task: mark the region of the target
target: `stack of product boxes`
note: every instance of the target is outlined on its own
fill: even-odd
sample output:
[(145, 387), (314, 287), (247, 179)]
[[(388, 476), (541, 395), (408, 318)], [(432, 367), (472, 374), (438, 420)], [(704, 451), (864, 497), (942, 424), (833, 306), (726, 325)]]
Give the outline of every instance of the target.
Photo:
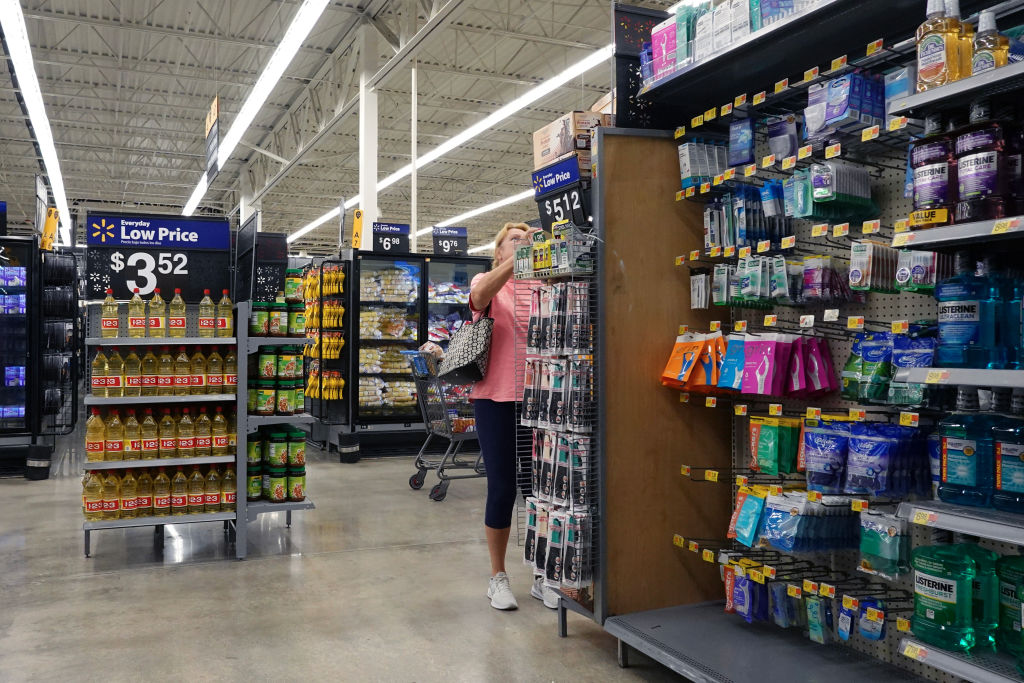
[(592, 144), (593, 132), (598, 126), (611, 126), (611, 115), (593, 111), (574, 111), (566, 114), (550, 124), (536, 131), (533, 136), (534, 170), (540, 170), (574, 155), (577, 160), (581, 179), (591, 178), (592, 158)]

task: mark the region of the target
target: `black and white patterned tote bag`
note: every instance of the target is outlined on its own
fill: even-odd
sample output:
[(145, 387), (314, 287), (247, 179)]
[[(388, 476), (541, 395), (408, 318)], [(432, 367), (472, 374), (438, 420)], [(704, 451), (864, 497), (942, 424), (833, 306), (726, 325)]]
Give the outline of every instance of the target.
[(464, 323), (451, 337), (448, 349), (439, 369), (438, 374), (441, 379), (449, 383), (461, 385), (474, 383), (483, 379), (487, 371), (494, 321), (490, 316), (490, 306), (488, 306), (478, 320)]

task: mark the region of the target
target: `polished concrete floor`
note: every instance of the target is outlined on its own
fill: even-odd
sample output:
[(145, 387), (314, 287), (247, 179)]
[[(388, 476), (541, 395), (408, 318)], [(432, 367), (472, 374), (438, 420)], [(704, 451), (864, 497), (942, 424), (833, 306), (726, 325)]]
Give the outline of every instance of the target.
[(429, 501), (426, 490), (410, 491), (411, 458), (383, 458), (346, 465), (321, 458), (308, 466), (308, 490), (318, 509), (294, 514), (292, 528), (286, 529), (283, 512), (264, 516), (249, 526), (249, 559), (235, 561), (219, 523), (167, 527), (163, 554), (154, 551), (152, 528), (93, 532), (91, 559), (83, 557), (79, 483), (74, 460), (54, 464), (58, 476), (42, 482), (0, 479), (0, 681), (43, 680), (84, 681), (159, 680), (526, 681), (672, 680), (673, 673), (635, 654), (630, 669), (617, 668), (614, 639), (593, 623), (570, 613), (568, 640), (556, 637), (556, 614), (529, 596), (530, 572), (522, 565), (514, 534), (507, 561), (521, 609), (516, 612), (494, 611), (484, 597), (489, 567), (481, 522), (485, 488), (482, 480), (454, 481), (444, 502)]

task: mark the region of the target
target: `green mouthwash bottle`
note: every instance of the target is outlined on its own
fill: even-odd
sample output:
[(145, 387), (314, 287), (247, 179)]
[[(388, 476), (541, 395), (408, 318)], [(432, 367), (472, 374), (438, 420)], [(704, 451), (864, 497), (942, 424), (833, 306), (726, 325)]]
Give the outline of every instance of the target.
[(972, 613), (972, 583), (976, 570), (975, 561), (957, 546), (922, 546), (914, 550), (911, 563), (914, 570), (914, 614), (912, 622), (912, 630), (921, 640), (941, 648), (954, 651), (969, 651), (975, 643)]
[(960, 549), (975, 561), (976, 571), (972, 584), (973, 590), (973, 624), (975, 632), (976, 647), (994, 651), (996, 643), (996, 634), (999, 624), (1000, 608), (999, 580), (996, 570), (996, 564), (999, 558), (998, 554), (972, 543), (965, 543), (955, 547)]
[(999, 559), (996, 568), (999, 580), (1000, 600), (999, 627), (996, 636), (999, 649), (1010, 653), (1018, 657), (1024, 655), (1024, 638), (1022, 638), (1021, 609), (1021, 602), (1018, 590), (1018, 586), (1024, 578), (1024, 556), (1006, 556)]
[(977, 389), (959, 386), (957, 396), (957, 411), (940, 421), (938, 430), (941, 440), (941, 482), (939, 488), (939, 499), (949, 503), (983, 507), (989, 505), (993, 491), (994, 467), (992, 428), (997, 416), (978, 413)]
[(1010, 512), (1024, 513), (1024, 421), (1007, 417), (993, 428), (995, 468), (995, 478), (992, 505), (997, 509)]

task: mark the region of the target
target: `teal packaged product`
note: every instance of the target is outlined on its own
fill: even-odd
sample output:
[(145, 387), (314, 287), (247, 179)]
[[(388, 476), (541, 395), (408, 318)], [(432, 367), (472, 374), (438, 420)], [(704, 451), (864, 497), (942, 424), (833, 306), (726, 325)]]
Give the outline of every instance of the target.
[(752, 547), (756, 541), (757, 533), (765, 503), (765, 499), (757, 495), (747, 495), (741, 505), (735, 527), (737, 541), (748, 547)]
[(991, 264), (986, 260), (982, 267), (983, 276), (987, 281), (987, 295), (980, 302), (980, 323), (978, 344), (970, 350), (969, 357), (970, 367), (993, 369), (1005, 369), (1005, 356), (999, 343), (999, 325), (1002, 320), (1005, 305), (1002, 296), (1001, 283), (998, 277), (993, 273)]
[(991, 429), (996, 418), (991, 415), (982, 415), (977, 412), (977, 391), (971, 388), (959, 387), (957, 397), (957, 411), (943, 419), (937, 428), (941, 438), (941, 482), (939, 488), (939, 499), (951, 503), (983, 507), (989, 505), (993, 493), (994, 473), (994, 449)]
[(976, 275), (974, 264), (967, 252), (958, 252), (955, 261), (956, 275), (941, 282), (936, 286), (935, 295), (938, 302), (938, 345), (936, 351), (936, 366), (941, 367), (971, 368), (971, 359), (977, 355), (972, 348), (979, 343), (981, 324), (981, 303), (988, 295), (988, 284), (986, 280)]
[(1024, 640), (1022, 640), (1021, 605), (1019, 586), (1024, 577), (1024, 556), (1007, 556), (999, 559), (996, 564), (996, 570), (999, 582), (999, 624), (996, 636), (997, 644), (1000, 650), (1008, 652), (1018, 657), (1024, 656)]
[(858, 400), (858, 388), (861, 378), (863, 366), (862, 346), (867, 336), (865, 333), (858, 333), (854, 339), (851, 352), (840, 374), (841, 384), (840, 396), (848, 400)]
[(965, 652), (974, 646), (972, 583), (976, 570), (975, 561), (955, 546), (927, 546), (915, 549), (912, 556), (912, 566), (914, 570), (914, 613), (912, 621), (912, 629), (915, 635), (925, 642), (947, 650)]
[(995, 483), (992, 504), (996, 509), (1018, 513), (1024, 513), (1024, 422), (1016, 419), (1007, 418), (993, 428), (995, 468)]
[(909, 540), (906, 521), (893, 514), (869, 510), (860, 513), (861, 532), (860, 541), (860, 568), (867, 572), (880, 574), (889, 577), (894, 577), (908, 570)]
[(956, 546), (975, 561), (976, 572), (972, 581), (973, 619), (976, 648), (995, 649), (997, 632), (1000, 616), (1000, 585), (996, 570), (996, 565), (999, 558), (998, 554), (971, 543), (965, 543)]
[(760, 30), (763, 28), (761, 4), (762, 0), (749, 0), (750, 29), (752, 33)]
[(821, 644), (831, 643), (832, 635), (831, 610), (826, 602), (817, 597), (805, 597), (805, 602), (807, 617), (808, 638), (812, 641)]
[(868, 335), (861, 344), (861, 350), (862, 361), (857, 393), (858, 400), (874, 402), (887, 400), (889, 385), (892, 375), (893, 336), (891, 332), (879, 332)]

